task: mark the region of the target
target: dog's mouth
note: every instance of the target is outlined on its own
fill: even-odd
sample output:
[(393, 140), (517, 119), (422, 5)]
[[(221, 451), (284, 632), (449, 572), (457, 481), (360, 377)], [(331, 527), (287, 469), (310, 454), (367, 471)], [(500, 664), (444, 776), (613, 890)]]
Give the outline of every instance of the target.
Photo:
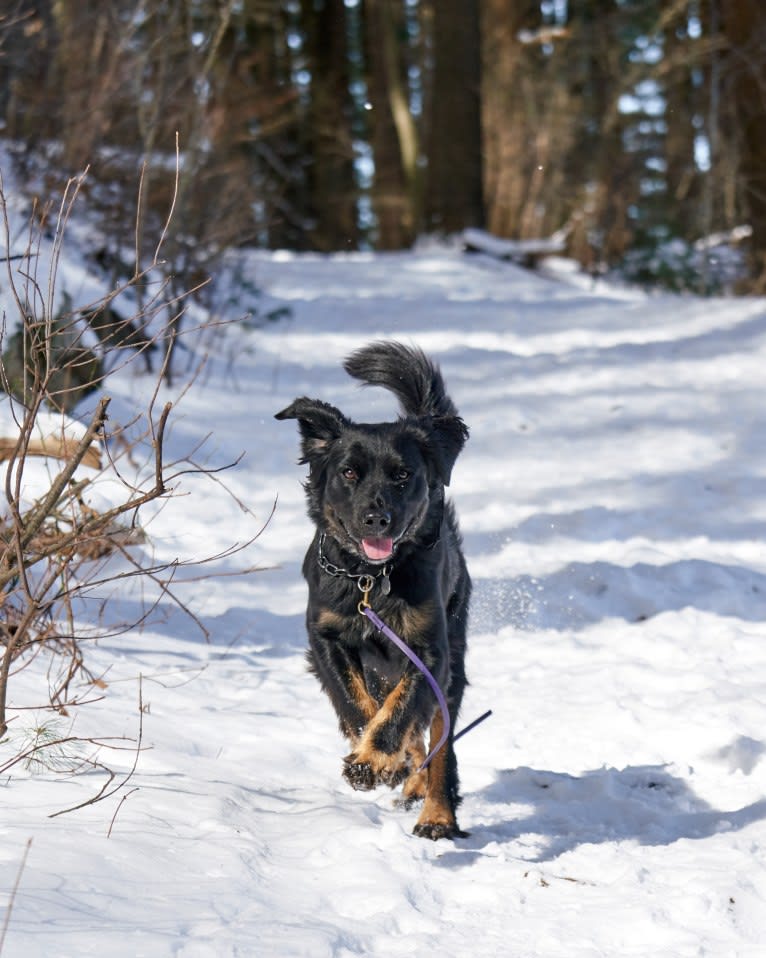
[(348, 545), (352, 545), (355, 551), (369, 563), (381, 564), (391, 560), (398, 547), (408, 536), (413, 526), (415, 520), (411, 521), (400, 534), (393, 536), (368, 536), (358, 538), (352, 534), (340, 516), (333, 510), (327, 510), (325, 514), (329, 521), (328, 531), (341, 543), (344, 539)]
[(361, 546), (364, 553), (367, 558), (372, 561), (379, 562), (389, 559), (393, 553), (394, 545), (394, 540), (390, 537), (368, 537), (361, 540)]
[(359, 543), (362, 552), (368, 561), (378, 563), (388, 561), (393, 555), (395, 551), (408, 537), (416, 520), (412, 520), (397, 537), (363, 537)]

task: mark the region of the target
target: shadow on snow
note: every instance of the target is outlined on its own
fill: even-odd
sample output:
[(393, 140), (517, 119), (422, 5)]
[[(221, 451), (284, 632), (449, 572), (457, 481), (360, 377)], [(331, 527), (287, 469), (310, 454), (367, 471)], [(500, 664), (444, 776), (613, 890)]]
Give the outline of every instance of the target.
[(669, 773), (665, 766), (636, 766), (623, 769), (603, 769), (585, 772), (579, 776), (525, 768), (497, 771), (495, 782), (470, 797), (478, 806), (486, 823), (472, 826), (470, 837), (457, 848), (440, 857), (439, 864), (450, 866), (471, 864), (482, 849), (494, 844), (512, 844), (519, 860), (537, 863), (548, 862), (583, 845), (628, 841), (649, 846), (670, 845), (682, 839), (701, 840), (723, 832), (737, 831), (766, 818), (766, 798), (734, 811), (716, 810), (698, 797), (684, 780)]

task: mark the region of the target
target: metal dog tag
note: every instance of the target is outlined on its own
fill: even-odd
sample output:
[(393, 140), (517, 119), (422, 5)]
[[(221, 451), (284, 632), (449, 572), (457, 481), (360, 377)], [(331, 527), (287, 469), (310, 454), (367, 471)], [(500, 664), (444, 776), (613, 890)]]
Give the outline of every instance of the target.
[(391, 588), (389, 576), (384, 572), (381, 577), (380, 586), (381, 590), (384, 595), (389, 595)]

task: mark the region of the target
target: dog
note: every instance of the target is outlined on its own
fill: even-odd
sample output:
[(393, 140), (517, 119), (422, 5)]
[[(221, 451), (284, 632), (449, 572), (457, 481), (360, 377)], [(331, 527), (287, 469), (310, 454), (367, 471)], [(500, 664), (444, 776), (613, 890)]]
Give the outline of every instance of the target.
[[(468, 437), (468, 430), (446, 392), (440, 369), (421, 351), (395, 342), (375, 342), (351, 354), (344, 362), (345, 371), (365, 384), (385, 387), (397, 396), (403, 414), (395, 422), (357, 423), (326, 402), (302, 396), (276, 415), (277, 420), (297, 419), (301, 440), (301, 463), (310, 467), (305, 486), (309, 516), (317, 529), (302, 566), (309, 592), (306, 620), (309, 643), (307, 663), (333, 705), (352, 752), (343, 759), (343, 776), (354, 789), (369, 790), (381, 785), (403, 786), (398, 804), (408, 809), (422, 800), (422, 809), (414, 829), (415, 835), (434, 840), (466, 836), (458, 827), (459, 781), (452, 734), (466, 684), (465, 661), (467, 621), (471, 586), (453, 506), (444, 498), (454, 464)], [(429, 731), (431, 749), (441, 739), (446, 723), (425, 675), (362, 613), (365, 602), (414, 651), (434, 677), (446, 700), (450, 721), (448, 740), (425, 768), (425, 733)]]

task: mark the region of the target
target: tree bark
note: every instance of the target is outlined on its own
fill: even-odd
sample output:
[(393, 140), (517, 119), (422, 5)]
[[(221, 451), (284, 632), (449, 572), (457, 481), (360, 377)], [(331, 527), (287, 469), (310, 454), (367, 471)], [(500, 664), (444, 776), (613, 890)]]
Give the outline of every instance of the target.
[(729, 47), (724, 67), (736, 107), (740, 156), (740, 174), (744, 202), (752, 229), (751, 244), (751, 273), (757, 292), (766, 291), (766, 62), (763, 52), (766, 47), (766, 21), (761, 0), (721, 0), (721, 21)]
[(307, 28), (307, 50), (311, 67), (308, 177), (309, 215), (314, 222), (310, 234), (316, 247), (323, 250), (339, 250), (357, 247), (358, 233), (352, 128), (352, 103), (349, 90), (347, 29), (344, 0), (322, 0), (321, 5), (303, 0), (304, 18)]
[(415, 238), (417, 228), (418, 158), (419, 151), (415, 126), (409, 109), (405, 83), (400, 71), (397, 32), (397, 24), (401, 19), (401, 0), (364, 0), (365, 47), (368, 65), (368, 95), (370, 106), (371, 143), (375, 169), (372, 193), (373, 210), (377, 221), (376, 247), (385, 250), (409, 247)]
[(485, 166), (483, 187), (486, 205), (486, 219), (489, 230), (499, 236), (518, 238), (530, 171), (528, 159), (528, 137), (531, 132), (525, 114), (527, 105), (522, 75), (527, 57), (518, 35), (523, 28), (536, 28), (540, 22), (540, 4), (531, 0), (510, 3), (506, 0), (482, 0), (481, 15), (482, 76), (481, 95), (482, 146)]
[(429, 229), (450, 233), (469, 227), (483, 227), (484, 221), (482, 173), (480, 94), (481, 72), (481, 43), (479, 23), (479, 0), (437, 0), (434, 6), (433, 48), (434, 52), (433, 94), (428, 145), (428, 181), (426, 203), (426, 224)]

